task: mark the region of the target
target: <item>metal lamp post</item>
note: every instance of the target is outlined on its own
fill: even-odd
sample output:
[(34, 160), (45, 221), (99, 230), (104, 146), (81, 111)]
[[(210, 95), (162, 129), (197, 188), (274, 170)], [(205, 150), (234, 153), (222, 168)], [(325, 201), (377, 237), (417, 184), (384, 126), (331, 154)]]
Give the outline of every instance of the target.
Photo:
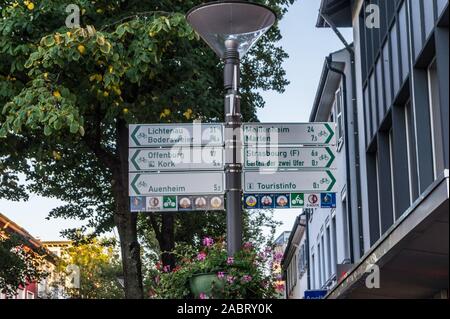
[(233, 256), (242, 246), (242, 168), (241, 151), (242, 145), (241, 134), (242, 114), (241, 116), (239, 89), (240, 85), (240, 60), (248, 51), (269, 29), (276, 21), (276, 15), (272, 10), (265, 6), (244, 1), (215, 1), (198, 6), (190, 10), (186, 17), (188, 22), (201, 37), (225, 63), (224, 72), (225, 104), (225, 155), (227, 228), (228, 255)]

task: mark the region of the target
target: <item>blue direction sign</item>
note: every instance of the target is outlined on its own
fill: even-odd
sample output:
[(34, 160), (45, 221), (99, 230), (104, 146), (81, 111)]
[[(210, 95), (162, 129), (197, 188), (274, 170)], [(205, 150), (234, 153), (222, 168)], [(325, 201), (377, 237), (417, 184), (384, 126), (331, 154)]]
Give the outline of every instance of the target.
[(304, 294), (304, 299), (324, 299), (328, 292), (327, 290), (306, 290)]
[(321, 193), (320, 198), (321, 196), (321, 208), (336, 208), (336, 193)]

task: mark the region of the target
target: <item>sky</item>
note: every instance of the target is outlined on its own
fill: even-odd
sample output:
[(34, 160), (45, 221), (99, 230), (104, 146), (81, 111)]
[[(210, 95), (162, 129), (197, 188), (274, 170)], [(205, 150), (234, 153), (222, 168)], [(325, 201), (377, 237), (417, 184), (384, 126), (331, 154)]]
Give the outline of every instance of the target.
[[(343, 48), (343, 45), (331, 29), (315, 29), (320, 0), (297, 0), (280, 23), (280, 27), (283, 38), (279, 43), (290, 56), (283, 64), (290, 84), (282, 94), (270, 91), (261, 93), (266, 102), (266, 108), (258, 110), (258, 117), (261, 122), (308, 122), (310, 113), (320, 78), (325, 57), (330, 53)], [(0, 212), (24, 228), (32, 235), (43, 240), (63, 240), (60, 234), (61, 230), (80, 226), (84, 223), (76, 220), (53, 219), (46, 220), (49, 211), (63, 204), (63, 202), (49, 198), (45, 198), (32, 194), (28, 202), (13, 202), (0, 199)], [(274, 218), (283, 223), (277, 230), (277, 236), (283, 232), (291, 230), (296, 218), (302, 211), (296, 210), (275, 210)], [(351, 29), (340, 30), (350, 43), (352, 39)]]

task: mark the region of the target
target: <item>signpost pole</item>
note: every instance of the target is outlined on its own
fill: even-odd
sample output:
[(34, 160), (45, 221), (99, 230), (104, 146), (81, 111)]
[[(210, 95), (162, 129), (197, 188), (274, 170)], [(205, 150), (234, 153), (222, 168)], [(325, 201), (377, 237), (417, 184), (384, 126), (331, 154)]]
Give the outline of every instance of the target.
[(224, 80), (224, 87), (226, 91), (225, 102), (225, 154), (226, 164), (225, 169), (226, 191), (227, 231), (227, 251), (229, 256), (233, 256), (242, 247), (242, 207), (241, 203), (242, 193), (242, 184), (241, 180), (242, 166), (240, 155), (242, 146), (241, 130), (242, 118), (240, 107), (239, 84), (240, 86), (239, 66), (240, 62), (237, 41), (228, 39), (225, 43), (226, 49), (225, 57)]

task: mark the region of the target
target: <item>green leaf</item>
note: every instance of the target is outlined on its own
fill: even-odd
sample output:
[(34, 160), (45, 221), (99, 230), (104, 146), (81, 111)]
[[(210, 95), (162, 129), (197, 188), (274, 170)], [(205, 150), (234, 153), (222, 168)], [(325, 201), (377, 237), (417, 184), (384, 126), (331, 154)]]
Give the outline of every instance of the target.
[(109, 42), (105, 42), (105, 44), (101, 46), (100, 47), (100, 51), (105, 54), (109, 54), (109, 53), (111, 49), (111, 44)]
[(62, 124), (61, 119), (60, 121), (59, 119), (55, 121), (53, 125), (54, 129), (57, 131), (61, 129), (62, 128)]
[(43, 44), (48, 47), (49, 47), (55, 44), (55, 40), (54, 40), (53, 36), (50, 35), (43, 38)]
[(34, 61), (30, 59), (28, 59), (24, 65), (25, 68), (31, 68), (31, 65), (32, 67)]
[(7, 133), (6, 129), (3, 127), (1, 127), (0, 130), (0, 138), (6, 137)]
[(52, 133), (52, 128), (49, 126), (45, 126), (44, 131), (44, 135), (46, 136), (50, 136)]
[(74, 122), (74, 124), (73, 122), (70, 126), (70, 133), (74, 134), (78, 132), (79, 130), (79, 126), (78, 124)]
[(121, 37), (125, 34), (126, 30), (124, 26), (122, 25), (121, 25), (117, 28), (116, 32), (119, 38), (123, 38)]
[(163, 17), (164, 21), (170, 30), (171, 27), (169, 19), (167, 17)]

